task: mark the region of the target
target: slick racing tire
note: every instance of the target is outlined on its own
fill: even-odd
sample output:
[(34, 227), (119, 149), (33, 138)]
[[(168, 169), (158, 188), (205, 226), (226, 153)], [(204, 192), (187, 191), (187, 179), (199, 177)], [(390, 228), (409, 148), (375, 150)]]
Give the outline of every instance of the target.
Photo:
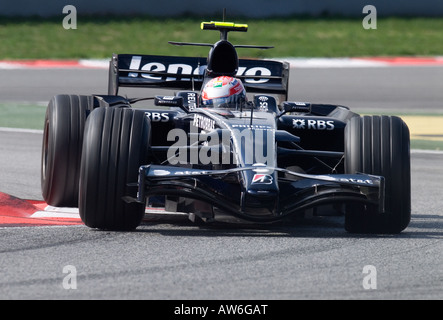
[(147, 162), (150, 139), (150, 122), (143, 111), (129, 108), (96, 108), (87, 119), (82, 153), (79, 189), (79, 210), (82, 221), (89, 227), (107, 230), (131, 230), (136, 228), (140, 223), (144, 215), (145, 209), (145, 203), (125, 201), (124, 197), (136, 198), (139, 167)]
[(408, 226), (411, 216), (411, 185), (410, 162), (410, 140), (408, 127), (399, 117), (391, 116), (364, 116), (351, 118), (345, 129), (345, 172), (350, 174), (363, 173), (381, 176), (385, 177), (385, 212), (380, 213), (379, 206), (369, 206), (357, 203), (348, 205), (345, 214), (345, 230), (354, 233), (377, 233), (394, 234), (399, 233)]
[(77, 207), (78, 203), (78, 185), (83, 134), (85, 124), (87, 115), (93, 108), (93, 96), (71, 95), (56, 95), (50, 101), (48, 105), (45, 117), (41, 161), (41, 183), (42, 195), (44, 199), (49, 205), (61, 207)]

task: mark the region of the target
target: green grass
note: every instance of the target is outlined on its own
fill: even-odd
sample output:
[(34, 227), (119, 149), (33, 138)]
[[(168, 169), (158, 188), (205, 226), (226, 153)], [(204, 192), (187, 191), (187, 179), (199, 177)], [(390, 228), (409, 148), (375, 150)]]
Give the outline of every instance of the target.
[(2, 103), (0, 106), (0, 127), (32, 129), (43, 130), (44, 121), (46, 109), (46, 106), (38, 105), (24, 104), (6, 103)]
[[(216, 17), (189, 17), (161, 19), (143, 16), (137, 17), (78, 17), (76, 29), (65, 30), (62, 25), (63, 15), (53, 18), (12, 18), (0, 17), (0, 59), (48, 59), (109, 58), (112, 53), (137, 53), (167, 55), (207, 56), (208, 48), (190, 47), (178, 47), (167, 44), (168, 40), (204, 42), (213, 43), (219, 39), (218, 31), (201, 31), (200, 21), (221, 20)], [(230, 33), (230, 40), (235, 44), (275, 45), (275, 49), (263, 50), (239, 49), (239, 55), (245, 57), (340, 57), (363, 56), (422, 56), (443, 54), (443, 18), (378, 18), (376, 30), (365, 30), (362, 26), (362, 19), (338, 18), (314, 18), (294, 17), (283, 19), (257, 19), (239, 18), (227, 19), (236, 22), (249, 24), (249, 31), (245, 33)]]
[(426, 150), (443, 151), (443, 142), (441, 141), (426, 140), (412, 139), (411, 141), (410, 148), (413, 149)]

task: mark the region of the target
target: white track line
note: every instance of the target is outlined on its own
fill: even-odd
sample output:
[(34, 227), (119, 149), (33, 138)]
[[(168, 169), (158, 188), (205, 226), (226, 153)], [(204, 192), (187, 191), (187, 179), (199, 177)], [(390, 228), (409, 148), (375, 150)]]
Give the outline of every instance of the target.
[(0, 132), (5, 132), (22, 133), (40, 134), (43, 134), (43, 130), (33, 129), (14, 128), (4, 127), (0, 127)]
[[(267, 58), (271, 60), (290, 62), (291, 68), (326, 68), (381, 67), (410, 66), (443, 66), (443, 56), (422, 58), (418, 57), (414, 58), (394, 57), (384, 59), (375, 57), (361, 58), (350, 57), (334, 58), (309, 58), (305, 57)], [(74, 68), (99, 69), (108, 69), (110, 59), (81, 59), (79, 60), (67, 60), (64, 65), (64, 60), (31, 60), (27, 61), (13, 60), (0, 60), (0, 69), (10, 70), (13, 69), (61, 69), (65, 68), (70, 69)]]

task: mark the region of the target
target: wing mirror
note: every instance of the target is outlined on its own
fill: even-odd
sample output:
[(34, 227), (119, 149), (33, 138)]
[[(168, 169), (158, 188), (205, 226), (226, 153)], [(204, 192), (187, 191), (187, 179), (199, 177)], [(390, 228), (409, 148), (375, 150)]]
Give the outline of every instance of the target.
[(289, 112), (308, 113), (312, 112), (311, 111), (311, 103), (301, 102), (291, 102), (285, 101), (282, 103), (282, 107), (283, 111), (276, 117), (278, 118)]
[(165, 106), (178, 107), (183, 110), (187, 113), (189, 113), (189, 110), (185, 107), (184, 106), (183, 101), (183, 97), (179, 96), (155, 96), (154, 101), (155, 106)]

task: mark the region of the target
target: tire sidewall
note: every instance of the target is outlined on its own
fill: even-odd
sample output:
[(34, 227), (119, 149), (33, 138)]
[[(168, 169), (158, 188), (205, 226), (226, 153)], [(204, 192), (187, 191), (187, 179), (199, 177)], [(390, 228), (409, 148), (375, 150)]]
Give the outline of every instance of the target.
[(91, 113), (86, 123), (85, 134), (82, 153), (79, 191), (80, 189), (79, 207), (80, 215), (84, 223), (89, 227), (110, 230), (131, 230), (136, 228), (140, 223), (144, 215), (145, 204), (133, 202), (129, 203), (125, 202), (123, 197), (130, 197), (135, 198), (137, 194), (137, 188), (130, 185), (137, 185), (139, 168), (142, 164), (146, 164), (150, 140), (150, 124), (149, 120), (142, 111), (129, 108), (98, 108)]
[(391, 116), (364, 116), (351, 118), (345, 130), (345, 172), (350, 174), (361, 173), (383, 176), (385, 180), (385, 212), (379, 213), (378, 206), (364, 206), (356, 204), (349, 204), (345, 219), (345, 229), (351, 232), (376, 233), (398, 233), (405, 229), (410, 222), (411, 212), (410, 156), (410, 150), (409, 131), (406, 125), (399, 117)]

